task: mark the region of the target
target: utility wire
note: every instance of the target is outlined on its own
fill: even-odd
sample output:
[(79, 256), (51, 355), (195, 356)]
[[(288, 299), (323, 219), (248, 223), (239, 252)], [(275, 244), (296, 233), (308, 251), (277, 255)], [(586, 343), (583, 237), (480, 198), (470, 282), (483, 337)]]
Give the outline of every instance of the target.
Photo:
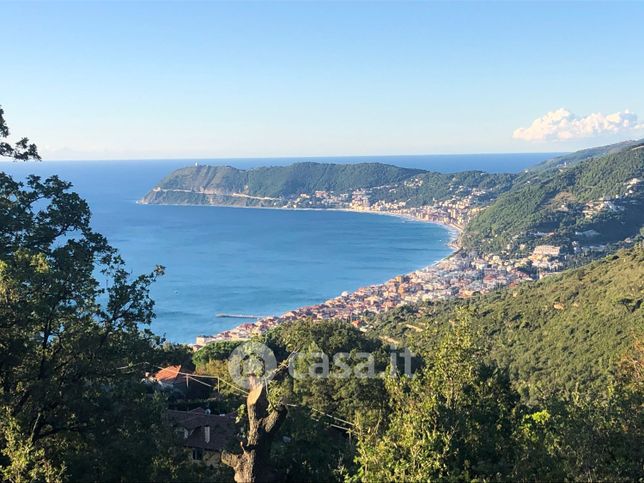
[[(247, 396), (249, 392), (238, 386), (223, 379), (218, 376), (208, 375), (197, 375), (178, 371), (174, 374), (185, 376), (188, 381), (192, 380), (198, 383), (211, 388), (215, 388), (215, 384), (209, 384), (200, 379), (215, 379), (219, 385), (222, 383)], [(353, 423), (333, 415), (307, 405), (284, 403), (288, 407), (297, 407), (310, 410), (321, 415), (349, 426), (350, 428), (331, 423), (328, 425), (348, 432), (352, 432)], [(293, 355), (300, 351), (294, 351), (273, 371), (276, 372), (288, 365), (288, 362)], [(128, 366), (124, 366), (116, 369), (119, 370), (128, 369), (141, 364), (146, 364), (146, 361)], [(268, 385), (269, 381), (266, 377), (264, 381), (268, 390)], [(158, 366), (153, 366), (160, 370), (165, 368)], [(311, 415), (311, 419), (315, 419)]]

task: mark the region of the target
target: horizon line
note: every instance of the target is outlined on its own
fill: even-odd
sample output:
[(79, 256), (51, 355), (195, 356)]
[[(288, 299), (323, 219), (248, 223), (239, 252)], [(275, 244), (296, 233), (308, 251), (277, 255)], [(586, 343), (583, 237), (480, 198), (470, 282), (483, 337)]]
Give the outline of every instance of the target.
[(457, 156), (518, 155), (549, 155), (558, 156), (571, 153), (576, 151), (538, 151), (516, 152), (479, 152), (445, 153), (405, 154), (371, 154), (349, 155), (297, 155), (275, 156), (231, 156), (209, 157), (169, 157), (113, 158), (68, 159), (63, 158), (57, 159), (51, 159), (43, 157), (40, 161), (17, 161), (10, 159), (4, 159), (0, 158), (0, 163), (5, 162), (11, 163), (16, 162), (22, 163), (27, 162), (110, 162), (133, 161), (195, 161), (240, 160), (260, 160), (317, 159), (342, 158), (365, 158), (376, 157), (380, 158), (393, 157), (440, 157)]

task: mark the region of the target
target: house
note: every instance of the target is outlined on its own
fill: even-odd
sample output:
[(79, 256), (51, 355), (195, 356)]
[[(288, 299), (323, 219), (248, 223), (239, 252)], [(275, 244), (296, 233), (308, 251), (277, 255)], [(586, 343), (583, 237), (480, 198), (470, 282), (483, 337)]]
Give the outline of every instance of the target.
[(177, 365), (173, 366), (169, 366), (161, 369), (152, 376), (157, 381), (159, 385), (169, 387), (189, 385), (189, 377), (193, 374), (192, 370), (181, 365)]
[(218, 415), (212, 415), (208, 409), (198, 408), (189, 411), (167, 410), (168, 421), (182, 440), (182, 445), (185, 449), (188, 458), (193, 462), (213, 466), (219, 464), (222, 451), (230, 445), (234, 440), (236, 432), (234, 413)]
[(537, 257), (540, 256), (555, 257), (559, 256), (561, 247), (556, 246), (548, 245), (539, 245), (534, 248), (533, 256)]
[(549, 271), (559, 270), (561, 263), (552, 259), (559, 257), (561, 249), (559, 246), (545, 245), (540, 245), (535, 247), (533, 253), (529, 258), (532, 263), (532, 267)]
[(175, 365), (163, 368), (156, 373), (152, 375), (152, 381), (156, 383), (161, 391), (166, 391), (174, 394), (175, 396), (187, 399), (208, 397), (211, 391), (211, 386), (198, 378), (194, 373), (193, 369), (184, 365)]

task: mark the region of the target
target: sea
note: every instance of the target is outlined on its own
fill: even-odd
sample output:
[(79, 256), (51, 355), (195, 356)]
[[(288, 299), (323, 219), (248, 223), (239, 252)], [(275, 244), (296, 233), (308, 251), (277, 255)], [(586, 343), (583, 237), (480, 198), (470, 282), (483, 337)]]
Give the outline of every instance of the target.
[(443, 226), (383, 215), (334, 211), (310, 211), (194, 206), (165, 206), (143, 205), (135, 203), (163, 177), (175, 169), (195, 164), (229, 165), (246, 169), (260, 166), (283, 165), (299, 161), (350, 163), (369, 161), (446, 172), (475, 169), (492, 172), (517, 172), (558, 154), (554, 153), (513, 154), (284, 158), (83, 161), (1, 162), (0, 169), (19, 180), (32, 173), (43, 177), (55, 174), (74, 184), (72, 188), (88, 201), (92, 211), (92, 226), (120, 251), (133, 275), (150, 272), (157, 264), (165, 267), (165, 274), (152, 287), (151, 294), (156, 303), (152, 329), (172, 342), (191, 343), (197, 335), (210, 335), (253, 320), (228, 317), (232, 315), (275, 316), (298, 307), (315, 304), (366, 285), (381, 283), (393, 277), (434, 263), (450, 254), (450, 232)]

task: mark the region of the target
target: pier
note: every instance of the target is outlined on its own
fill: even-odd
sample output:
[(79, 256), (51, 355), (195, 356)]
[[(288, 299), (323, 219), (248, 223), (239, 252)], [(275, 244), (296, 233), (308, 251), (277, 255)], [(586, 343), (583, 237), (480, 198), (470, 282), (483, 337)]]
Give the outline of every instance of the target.
[(228, 318), (249, 319), (261, 319), (269, 316), (260, 315), (240, 314), (219, 313), (215, 315), (220, 318)]

